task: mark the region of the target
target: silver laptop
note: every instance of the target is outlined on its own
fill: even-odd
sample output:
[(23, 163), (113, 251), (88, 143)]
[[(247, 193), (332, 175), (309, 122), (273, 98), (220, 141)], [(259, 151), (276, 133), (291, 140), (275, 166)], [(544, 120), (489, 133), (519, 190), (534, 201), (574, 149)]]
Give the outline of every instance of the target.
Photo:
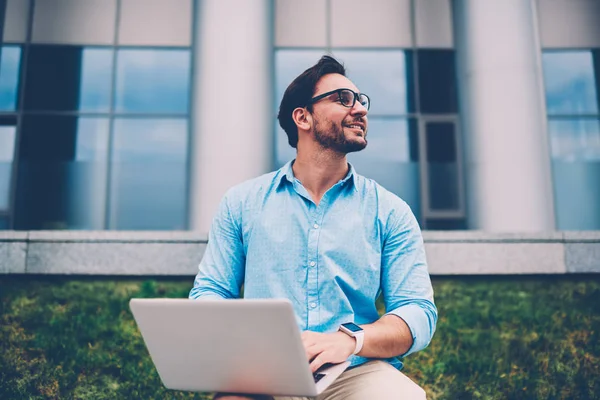
[(278, 395), (289, 396), (316, 396), (328, 387), (348, 366), (349, 362), (326, 366), (315, 373), (311, 373), (291, 303), (287, 300), (199, 300), (177, 299), (131, 299), (130, 307), (155, 366), (165, 387), (178, 390)]

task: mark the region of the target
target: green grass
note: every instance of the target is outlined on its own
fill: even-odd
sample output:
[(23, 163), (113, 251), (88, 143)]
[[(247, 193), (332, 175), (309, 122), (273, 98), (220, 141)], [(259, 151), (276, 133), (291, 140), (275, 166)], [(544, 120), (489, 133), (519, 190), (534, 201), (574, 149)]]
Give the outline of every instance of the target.
[[(426, 389), (429, 399), (600, 399), (600, 276), (567, 277), (473, 278), (433, 279), (440, 316), (436, 334), (429, 348), (406, 358), (404, 371)], [(4, 276), (0, 281), (0, 399), (33, 399), (62, 398), (119, 399), (206, 398), (202, 395), (164, 390), (128, 309), (128, 300), (132, 297), (185, 297), (193, 279), (130, 280), (101, 278), (31, 277)]]

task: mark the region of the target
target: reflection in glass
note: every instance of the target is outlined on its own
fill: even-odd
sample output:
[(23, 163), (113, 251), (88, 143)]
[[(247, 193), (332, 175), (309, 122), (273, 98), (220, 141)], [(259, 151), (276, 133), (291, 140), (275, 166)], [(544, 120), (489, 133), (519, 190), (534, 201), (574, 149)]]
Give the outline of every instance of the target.
[(115, 96), (115, 107), (117, 112), (164, 113), (188, 113), (188, 106), (190, 75), (190, 50), (147, 50), (143, 50), (119, 50), (117, 54), (117, 82)]
[(8, 228), (8, 218), (4, 217), (0, 217), (0, 230), (7, 230)]
[(592, 53), (591, 51), (567, 51), (565, 52), (547, 52), (543, 54), (543, 63), (546, 99), (548, 114), (598, 114), (598, 105)]
[(300, 74), (318, 62), (325, 52), (320, 50), (279, 50), (275, 52), (275, 64), (276, 86), (275, 108), (277, 112), (285, 91), (291, 82)]
[(112, 155), (112, 166), (110, 210), (111, 210), (110, 229), (131, 230), (170, 230), (185, 229), (186, 222), (187, 152), (188, 134), (187, 119), (147, 119), (121, 118), (114, 121), (114, 137)]
[(417, 146), (410, 141), (417, 139), (415, 125), (411, 120), (400, 118), (375, 118), (369, 119), (369, 126), (367, 135), (368, 143), (367, 147), (360, 152), (348, 154), (348, 160), (355, 167), (358, 174), (373, 179), (388, 190), (396, 194), (409, 204), (418, 219), (420, 215), (419, 166), (417, 160), (411, 156), (411, 147)]
[(12, 126), (0, 126), (0, 211), (5, 211), (9, 209), (10, 189), (14, 153), (16, 132), (16, 127)]
[(425, 126), (425, 132), (427, 144), (427, 160), (429, 199), (429, 208), (432, 210), (447, 211), (460, 209), (459, 184), (457, 153), (454, 122), (427, 122)]
[(16, 108), (20, 63), (21, 55), (21, 48), (17, 46), (2, 46), (2, 49), (0, 63), (0, 110), (5, 111), (14, 111)]
[(83, 56), (80, 81), (79, 104), (78, 110), (82, 111), (99, 112), (108, 112), (110, 108), (110, 93), (112, 70), (113, 50), (100, 48), (85, 48), (83, 51)]
[(108, 142), (109, 122), (108, 118), (79, 118), (77, 129), (78, 133), (76, 143), (74, 160), (71, 164), (69, 177), (70, 185), (69, 208), (68, 212), (70, 229), (105, 229), (106, 189), (108, 154)]
[(358, 88), (362, 92), (366, 93), (371, 99), (371, 108), (368, 115), (404, 115), (414, 110), (412, 79), (410, 72), (410, 58), (409, 53), (401, 50), (363, 50), (359, 51), (353, 50), (335, 51), (336, 58), (347, 66), (347, 75)]
[(457, 113), (457, 98), (456, 79), (455, 58), (453, 50), (424, 50), (422, 49), (418, 51), (418, 58), (417, 62), (419, 71), (418, 77), (419, 83), (419, 92), (420, 112), (428, 114), (434, 114), (439, 113), (444, 114), (453, 113)]
[(554, 120), (550, 119), (548, 126), (551, 141), (552, 159), (552, 165), (557, 223), (557, 228), (563, 230), (600, 230), (600, 162), (600, 119), (584, 119)]
[(289, 145), (287, 135), (283, 129), (279, 125), (278, 120), (275, 120), (275, 134), (276, 168), (279, 168), (289, 161), (296, 157), (296, 149)]
[(548, 124), (551, 147), (552, 158), (561, 160), (574, 162), (581, 161), (600, 160), (600, 121), (595, 119), (569, 118), (571, 119), (550, 119)]
[(19, 150), (19, 161), (15, 223), (17, 229), (29, 230), (36, 229), (104, 229), (104, 221), (107, 149), (109, 123), (107, 118), (80, 118), (73, 116), (52, 116), (24, 115)]
[(26, 66), (26, 77), (25, 81), (24, 106), (26, 111), (76, 111), (79, 104), (80, 80), (83, 47), (77, 46), (31, 45), (29, 49)]
[(110, 108), (110, 92), (112, 68), (112, 50), (104, 48), (86, 48), (79, 46), (31, 45), (29, 52), (26, 70), (25, 109), (35, 111), (75, 111), (108, 112)]

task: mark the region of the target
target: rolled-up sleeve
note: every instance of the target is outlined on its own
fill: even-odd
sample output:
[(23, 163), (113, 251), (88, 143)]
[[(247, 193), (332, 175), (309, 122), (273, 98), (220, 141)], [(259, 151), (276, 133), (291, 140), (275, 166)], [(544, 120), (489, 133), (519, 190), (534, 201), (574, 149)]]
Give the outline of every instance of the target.
[(437, 321), (437, 309), (434, 303), (432, 286), (429, 274), (421, 231), (415, 217), (409, 207), (403, 202), (403, 207), (395, 209), (390, 215), (387, 222), (385, 239), (382, 254), (382, 291), (386, 309), (386, 314), (393, 314), (403, 319), (410, 329), (413, 340), (412, 346), (403, 356), (410, 354), (423, 349), (429, 344), (434, 334)]
[(199, 266), (199, 271), (194, 280), (194, 285), (189, 294), (190, 299), (200, 299), (212, 298), (221, 299), (238, 298), (240, 294), (240, 289), (244, 279), (245, 255), (239, 220), (236, 215), (238, 208), (230, 206), (230, 197), (226, 194), (220, 203), (218, 211), (214, 218), (210, 229), (208, 243), (204, 254)]

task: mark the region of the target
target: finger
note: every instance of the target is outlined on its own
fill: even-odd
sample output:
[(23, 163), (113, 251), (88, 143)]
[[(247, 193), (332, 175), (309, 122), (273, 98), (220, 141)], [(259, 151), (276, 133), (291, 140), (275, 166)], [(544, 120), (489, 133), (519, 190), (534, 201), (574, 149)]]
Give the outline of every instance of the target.
[(314, 358), (320, 354), (323, 350), (321, 347), (314, 345), (310, 347), (305, 349), (307, 357), (307, 359), (310, 361), (308, 362), (312, 362)]
[(318, 354), (313, 360), (310, 365), (311, 371), (313, 373), (317, 371), (322, 365), (326, 363), (326, 360), (322, 353)]

